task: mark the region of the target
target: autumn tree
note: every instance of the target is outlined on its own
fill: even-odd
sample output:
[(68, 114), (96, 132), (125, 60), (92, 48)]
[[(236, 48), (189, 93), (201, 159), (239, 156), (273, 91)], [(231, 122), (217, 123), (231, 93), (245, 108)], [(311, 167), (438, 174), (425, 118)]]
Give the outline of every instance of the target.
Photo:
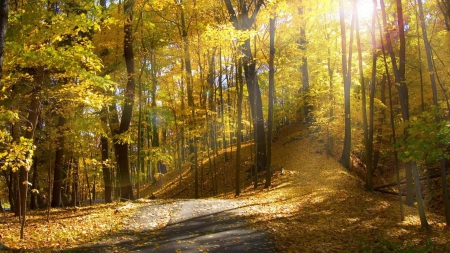
[[(260, 170), (266, 170), (266, 143), (263, 112), (262, 107), (262, 102), (260, 90), (258, 83), (256, 68), (256, 61), (253, 57), (250, 41), (248, 37), (240, 47), (240, 51), (244, 53), (243, 61), (243, 65), (246, 83), (249, 94), (249, 99), (253, 117), (253, 124), (255, 135), (255, 139), (257, 156), (256, 160), (257, 162), (256, 167)], [(264, 2), (263, 0), (248, 3), (244, 0), (239, 0), (236, 8), (234, 8), (230, 0), (225, 0), (226, 7), (232, 23), (235, 29), (245, 31), (252, 29), (258, 14)]]

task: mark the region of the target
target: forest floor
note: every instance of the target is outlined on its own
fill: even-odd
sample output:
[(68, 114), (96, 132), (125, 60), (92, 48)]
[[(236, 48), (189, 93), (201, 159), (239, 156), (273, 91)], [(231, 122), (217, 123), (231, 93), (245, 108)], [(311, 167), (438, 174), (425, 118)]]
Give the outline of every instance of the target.
[[(230, 202), (223, 208), (233, 209), (233, 215), (247, 221), (247, 225), (252, 229), (267, 232), (278, 252), (450, 252), (450, 232), (446, 229), (444, 216), (432, 213), (426, 213), (431, 227), (428, 231), (421, 229), (417, 209), (405, 206), (405, 221), (400, 221), (400, 210), (397, 198), (393, 196), (365, 191), (361, 180), (338, 163), (335, 158), (326, 155), (323, 145), (310, 139), (303, 125), (296, 124), (282, 128), (273, 145), (273, 155), (272, 164), (275, 169), (272, 186), (264, 190), (263, 177), (255, 190), (245, 170), (250, 167), (252, 148), (247, 143), (243, 151), (241, 175), (242, 193), (237, 198), (234, 193), (234, 154), (226, 161), (222, 158), (210, 161), (216, 169), (209, 169), (209, 160), (203, 161), (199, 193), (205, 200)], [(18, 221), (10, 214), (5, 214), (0, 221), (0, 236), (2, 243), (11, 248), (38, 251), (62, 250), (82, 245), (93, 248), (99, 245), (113, 245), (110, 251), (123, 252), (113, 246), (121, 242), (131, 241), (135, 238), (155, 238), (161, 235), (162, 228), (166, 227), (174, 213), (174, 206), (182, 199), (194, 199), (193, 172), (186, 167), (179, 171), (171, 171), (164, 177), (163, 182), (142, 189), (141, 196), (148, 196), (152, 193), (158, 196), (156, 200), (143, 199), (133, 202), (51, 210), (50, 223), (46, 221), (46, 211), (30, 211), (25, 229), (25, 239), (18, 240), (20, 228)], [(213, 180), (217, 186), (218, 194), (214, 197), (212, 184)]]

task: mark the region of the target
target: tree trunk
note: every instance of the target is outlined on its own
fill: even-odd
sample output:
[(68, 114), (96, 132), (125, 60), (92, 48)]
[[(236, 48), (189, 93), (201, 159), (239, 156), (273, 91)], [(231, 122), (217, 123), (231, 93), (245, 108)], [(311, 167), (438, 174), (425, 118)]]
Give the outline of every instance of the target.
[[(433, 101), (436, 108), (439, 108), (439, 104), (437, 94), (437, 87), (435, 77), (435, 72), (432, 59), (432, 55), (431, 46), (428, 40), (427, 32), (425, 23), (425, 19), (423, 11), (422, 1), (420, 0), (418, 2), (420, 21), (422, 29), (422, 34), (425, 46), (427, 60), (428, 66), (428, 71), (430, 78), (432, 88), (433, 96)], [(448, 188), (447, 181), (447, 176), (446, 178), (447, 172), (445, 157), (441, 157), (441, 168), (442, 180), (443, 196), (444, 208), (446, 220), (446, 224), (450, 224), (450, 208)], [(439, 116), (436, 116), (436, 121), (439, 123), (441, 120)], [(443, 146), (441, 142), (440, 147)]]
[(60, 115), (58, 123), (58, 149), (56, 150), (55, 159), (54, 176), (54, 180), (52, 198), (52, 202), (51, 207), (60, 207), (62, 204), (62, 196), (61, 192), (62, 188), (63, 172), (64, 163), (63, 158), (65, 149), (64, 146), (65, 139), (64, 135), (64, 131), (63, 129), (66, 123), (66, 118)]
[(271, 176), (272, 172), (271, 168), (272, 142), (273, 120), (273, 115), (274, 91), (275, 87), (274, 74), (275, 73), (274, 69), (275, 47), (274, 39), (275, 37), (275, 18), (270, 18), (269, 24), (270, 24), (269, 32), (270, 34), (270, 43), (269, 66), (269, 84), (268, 107), (269, 105), (268, 112), (268, 120), (267, 127), (268, 125), (267, 146), (267, 162), (265, 184), (265, 188), (271, 187)]
[(71, 205), (75, 207), (77, 206), (79, 201), (78, 194), (79, 183), (78, 170), (78, 162), (76, 162), (73, 156), (72, 157), (70, 160), (70, 166), (72, 169), (73, 182), (72, 183), (72, 201)]
[[(409, 121), (408, 89), (404, 80), (404, 65), (405, 61), (404, 54), (400, 55), (400, 64), (403, 68), (403, 72), (399, 70), (402, 69), (397, 67), (397, 62), (393, 48), (389, 32), (385, 33), (386, 46), (387, 52), (390, 56), (393, 69), (393, 73), (395, 78), (396, 86), (399, 96), (402, 116), (404, 121)], [(412, 166), (411, 162), (406, 162), (405, 164), (406, 188), (406, 199), (405, 204), (412, 206), (414, 203), (414, 191), (412, 173)], [(382, 14), (383, 23), (383, 27), (387, 27), (387, 21), (384, 0), (380, 0), (380, 6)], [(399, 26), (398, 30), (403, 29), (403, 24), (401, 24), (401, 29)], [(403, 39), (400, 40), (404, 42), (404, 31), (403, 34)], [(401, 0), (399, 4), (401, 5)], [(404, 47), (404, 45), (400, 47)]]
[(4, 51), (6, 36), (8, 18), (8, 14), (9, 0), (2, 0), (0, 6), (0, 81), (2, 78), (2, 70), (4, 55)]
[[(125, 92), (125, 100), (123, 106), (122, 115), (118, 131), (114, 132), (115, 135), (119, 135), (125, 133), (129, 128), (131, 122), (133, 111), (135, 92), (135, 73), (134, 62), (133, 37), (132, 24), (134, 1), (128, 0), (124, 4), (124, 13), (126, 16), (124, 27), (124, 55), (127, 71), (127, 84)], [(134, 199), (129, 167), (128, 144), (126, 141), (122, 141), (115, 138), (114, 143), (115, 151), (119, 172), (121, 192), (121, 198), (132, 200)]]
[[(20, 204), (21, 208), (22, 220), (20, 235), (20, 239), (23, 239), (24, 235), (24, 228), (26, 220), (26, 205), (28, 186), (28, 177), (29, 167), (21, 166), (19, 169), (19, 180)], [(29, 140), (33, 140), (36, 126), (40, 109), (40, 105), (41, 105), (37, 90), (33, 91), (31, 103), (29, 108), (29, 112), (26, 123), (27, 129), (24, 134), (24, 138)], [(37, 81), (38, 87), (40, 84), (40, 78), (37, 77)]]
[[(37, 189), (38, 187), (38, 182), (37, 177), (38, 179), (37, 160), (35, 156), (33, 159), (33, 168), (32, 183), (31, 181), (33, 189)], [(36, 193), (32, 193), (30, 196), (30, 209), (33, 210), (38, 209), (37, 199), (37, 195)]]
[[(237, 107), (237, 135), (240, 135), (242, 128), (242, 108), (243, 92), (243, 88), (242, 65), (242, 59), (237, 59), (236, 77), (237, 81), (237, 85), (236, 87), (238, 92)], [(241, 168), (241, 138), (237, 138), (236, 152), (236, 156), (235, 179), (235, 196), (239, 196), (241, 192), (240, 180)]]
[[(385, 53), (383, 56), (384, 65), (385, 69), (385, 73), (388, 84), (389, 105), (390, 115), (390, 123), (392, 131), (392, 136), (393, 144), (395, 144), (397, 140), (396, 135), (394, 116), (393, 104), (392, 91), (392, 85), (391, 81), (387, 62)], [(403, 202), (400, 183), (400, 176), (398, 156), (396, 149), (394, 149), (394, 164), (396, 176), (396, 181), (398, 194), (398, 198), (400, 207), (400, 220), (404, 222), (404, 211)], [(379, 29), (381, 39), (383, 38), (381, 25)], [(382, 42), (382, 52), (386, 51)], [(384, 8), (384, 3), (381, 1), (382, 9)]]
[[(313, 119), (314, 119), (311, 113), (313, 109), (309, 100), (309, 84), (308, 63), (308, 59), (304, 54), (302, 57), (302, 62), (301, 69), (302, 77), (301, 81), (302, 81), (303, 105), (303, 112), (305, 121), (309, 127), (312, 123)], [(305, 55), (306, 53), (306, 43), (307, 45), (306, 36), (306, 32), (304, 26), (307, 25), (303, 24), (300, 29), (300, 33), (299, 46)], [(298, 8), (298, 14), (303, 16), (303, 6)]]
[[(253, 125), (255, 134), (255, 139), (257, 151), (257, 167), (258, 171), (265, 170), (267, 161), (266, 156), (266, 141), (264, 125), (264, 119), (262, 105), (261, 94), (257, 79), (256, 70), (256, 60), (253, 58), (250, 43), (250, 39), (247, 39), (239, 49), (244, 54), (243, 61), (244, 72), (248, 91), (252, 114), (256, 116), (253, 119)], [(263, 0), (259, 0), (255, 3), (255, 7), (251, 16), (249, 16), (248, 7), (243, 1), (239, 1), (240, 11), (238, 15), (231, 4), (231, 0), (225, 0), (230, 19), (236, 30), (249, 30), (253, 25), (260, 8), (264, 1)]]
[(344, 86), (344, 112), (345, 128), (344, 145), (340, 161), (345, 168), (350, 169), (350, 163), (351, 141), (351, 129), (350, 106), (350, 87), (351, 81), (350, 72), (347, 67), (347, 53), (345, 21), (344, 12), (343, 0), (339, 0), (340, 10), (341, 37), (342, 59), (342, 67)]
[(109, 147), (108, 138), (102, 135), (101, 140), (101, 148), (102, 162), (103, 160), (102, 167), (103, 177), (104, 181), (105, 193), (105, 203), (111, 203), (112, 201), (112, 185), (111, 172), (109, 166), (105, 163), (108, 161), (109, 157)]

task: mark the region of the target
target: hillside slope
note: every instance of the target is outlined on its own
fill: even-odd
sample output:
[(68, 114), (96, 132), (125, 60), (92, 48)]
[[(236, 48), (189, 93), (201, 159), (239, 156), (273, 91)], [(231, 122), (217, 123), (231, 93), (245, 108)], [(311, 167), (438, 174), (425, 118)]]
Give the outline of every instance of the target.
[[(273, 164), (276, 169), (283, 167), (283, 173), (276, 170), (272, 187), (264, 190), (262, 185), (254, 190), (250, 180), (245, 180), (246, 175), (243, 168), (242, 174), (244, 187), (242, 195), (237, 198), (247, 203), (239, 208), (241, 216), (247, 219), (252, 227), (269, 231), (280, 252), (305, 252), (393, 251), (407, 250), (411, 248), (425, 249), (430, 241), (433, 246), (432, 252), (450, 252), (450, 234), (444, 230), (445, 223), (443, 217), (433, 214), (428, 214), (428, 220), (432, 227), (431, 231), (422, 231), (416, 208), (405, 207), (406, 221), (400, 222), (399, 205), (395, 197), (365, 191), (362, 182), (345, 169), (333, 158), (326, 155), (321, 145), (310, 140), (302, 125), (290, 125), (282, 129), (273, 145)], [(166, 197), (193, 198), (193, 172), (185, 170), (182, 183), (170, 181), (170, 175), (166, 178), (167, 186), (151, 189), (157, 196)], [(234, 199), (233, 188), (234, 159), (222, 165), (217, 158), (218, 175), (222, 175), (228, 183), (225, 187), (220, 188), (218, 198)], [(203, 197), (211, 196), (208, 169), (204, 168)], [(251, 148), (247, 146), (243, 165), (249, 166)], [(223, 181), (223, 177), (217, 181)]]

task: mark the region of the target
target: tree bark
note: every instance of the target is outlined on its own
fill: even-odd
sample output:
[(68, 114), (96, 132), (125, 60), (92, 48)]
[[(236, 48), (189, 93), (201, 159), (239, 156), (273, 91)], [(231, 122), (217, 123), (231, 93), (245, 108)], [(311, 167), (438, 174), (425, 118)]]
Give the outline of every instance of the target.
[(346, 35), (345, 22), (344, 11), (343, 0), (339, 0), (340, 10), (340, 17), (341, 31), (342, 63), (342, 67), (344, 87), (344, 112), (345, 128), (344, 145), (342, 153), (340, 160), (341, 163), (345, 168), (350, 169), (350, 164), (351, 142), (351, 129), (350, 106), (350, 86), (351, 82), (350, 77), (350, 71), (348, 71), (347, 64)]
[[(408, 92), (408, 88), (406, 85), (404, 77), (404, 58), (402, 59), (403, 54), (400, 55), (400, 63), (403, 62), (403, 64), (399, 64), (403, 67), (403, 71), (399, 70), (402, 69), (397, 66), (397, 60), (394, 53), (389, 31), (385, 33), (386, 47), (387, 52), (390, 56), (395, 80), (396, 86), (399, 96), (402, 116), (404, 121), (409, 121), (409, 115)], [(405, 173), (407, 182), (406, 187), (407, 194), (406, 199), (406, 204), (412, 206), (414, 203), (414, 193), (412, 171), (412, 166), (411, 162), (405, 162)], [(382, 15), (383, 23), (383, 27), (387, 27), (387, 21), (384, 0), (380, 0), (380, 4)], [(403, 23), (402, 26), (399, 30), (403, 29)], [(403, 37), (400, 41), (404, 41)], [(402, 32), (404, 38), (404, 33), (403, 33)], [(400, 3), (401, 6), (401, 0)]]
[[(126, 16), (124, 27), (124, 55), (127, 71), (127, 83), (125, 93), (125, 100), (123, 106), (122, 115), (119, 128), (115, 134), (118, 135), (125, 133), (129, 128), (131, 122), (133, 111), (135, 92), (135, 74), (134, 61), (133, 38), (132, 24), (134, 1), (128, 0), (124, 4), (124, 13)], [(134, 199), (129, 168), (128, 145), (126, 141), (116, 139), (114, 145), (119, 172), (121, 192), (121, 198), (132, 200)]]
[[(257, 79), (256, 70), (256, 61), (253, 57), (249, 38), (239, 48), (244, 55), (243, 60), (243, 65), (244, 71), (252, 114), (255, 115), (253, 122), (254, 131), (256, 135), (255, 139), (257, 151), (257, 167), (258, 171), (265, 170), (267, 161), (266, 154), (266, 138), (265, 133), (261, 94)], [(239, 14), (236, 13), (232, 5), (231, 0), (225, 0), (226, 5), (230, 19), (236, 30), (249, 30), (253, 25), (257, 15), (264, 1), (263, 0), (259, 0), (256, 2), (252, 15), (249, 14), (249, 6), (242, 0), (240, 0), (238, 4)]]
[(63, 159), (64, 153), (65, 148), (64, 147), (65, 138), (63, 129), (66, 122), (66, 118), (60, 114), (58, 122), (58, 148), (56, 151), (55, 156), (54, 179), (53, 189), (52, 196), (52, 202), (51, 207), (60, 207), (62, 204), (62, 197), (61, 192), (63, 176), (63, 171), (64, 163)]
[(102, 170), (104, 179), (105, 195), (105, 203), (111, 203), (112, 201), (112, 184), (111, 173), (110, 169), (106, 163), (108, 161), (109, 157), (109, 149), (108, 138), (103, 136), (101, 138), (101, 151), (103, 164), (102, 165)]
[(236, 153), (236, 157), (235, 178), (235, 196), (239, 196), (241, 192), (240, 180), (241, 164), (241, 141), (240, 134), (242, 130), (242, 109), (243, 89), (242, 66), (242, 59), (237, 59), (236, 74), (237, 74), (236, 81), (237, 85), (236, 87), (238, 91), (237, 108), (237, 128), (236, 133), (239, 137), (237, 138)]
[[(25, 132), (24, 137), (29, 140), (33, 140), (36, 126), (40, 110), (41, 105), (39, 96), (37, 90), (34, 90), (32, 95), (31, 102), (29, 109), (29, 113), (27, 119), (27, 124), (26, 122), (27, 129)], [(28, 173), (30, 168), (23, 166), (19, 167), (19, 182), (20, 202), (22, 218), (22, 221), (20, 234), (20, 238), (23, 239), (24, 235), (24, 228), (26, 220), (26, 205), (28, 186)], [(36, 77), (37, 86), (40, 87), (41, 78)]]
[(268, 121), (267, 126), (268, 124), (267, 147), (267, 162), (265, 184), (265, 188), (271, 187), (271, 173), (272, 175), (271, 169), (272, 141), (273, 119), (274, 95), (275, 84), (274, 77), (275, 72), (274, 68), (275, 48), (274, 37), (275, 39), (275, 18), (270, 18), (269, 25), (270, 43), (269, 66), (269, 84), (268, 107), (269, 105), (268, 112)]
[(7, 27), (8, 19), (8, 14), (9, 0), (2, 0), (0, 6), (0, 81), (2, 78), (2, 69), (4, 57), (4, 52), (6, 36)]
[[(420, 21), (422, 29), (422, 34), (425, 46), (427, 60), (428, 66), (428, 71), (430, 78), (432, 89), (433, 97), (433, 101), (436, 108), (439, 108), (439, 104), (437, 94), (437, 86), (435, 76), (435, 72), (432, 57), (431, 46), (429, 42), (425, 23), (425, 19), (423, 11), (422, 1), (420, 0), (418, 2)], [(447, 176), (446, 178), (447, 172), (445, 157), (441, 157), (441, 164), (442, 184), (443, 194), (444, 210), (447, 224), (450, 224), (450, 208), (448, 188), (447, 181)], [(436, 116), (436, 121), (439, 123), (441, 120), (439, 116)], [(440, 148), (444, 145), (440, 144)]]
[[(309, 100), (309, 80), (308, 63), (308, 59), (304, 54), (302, 57), (302, 63), (301, 67), (302, 79), (301, 78), (302, 84), (303, 102), (303, 112), (305, 121), (309, 127), (311, 125), (314, 118), (311, 113), (313, 109)], [(306, 53), (306, 43), (307, 45), (306, 36), (306, 30), (303, 25), (300, 29), (300, 33), (299, 46), (305, 55)], [(303, 5), (298, 8), (299, 15), (303, 15)]]

